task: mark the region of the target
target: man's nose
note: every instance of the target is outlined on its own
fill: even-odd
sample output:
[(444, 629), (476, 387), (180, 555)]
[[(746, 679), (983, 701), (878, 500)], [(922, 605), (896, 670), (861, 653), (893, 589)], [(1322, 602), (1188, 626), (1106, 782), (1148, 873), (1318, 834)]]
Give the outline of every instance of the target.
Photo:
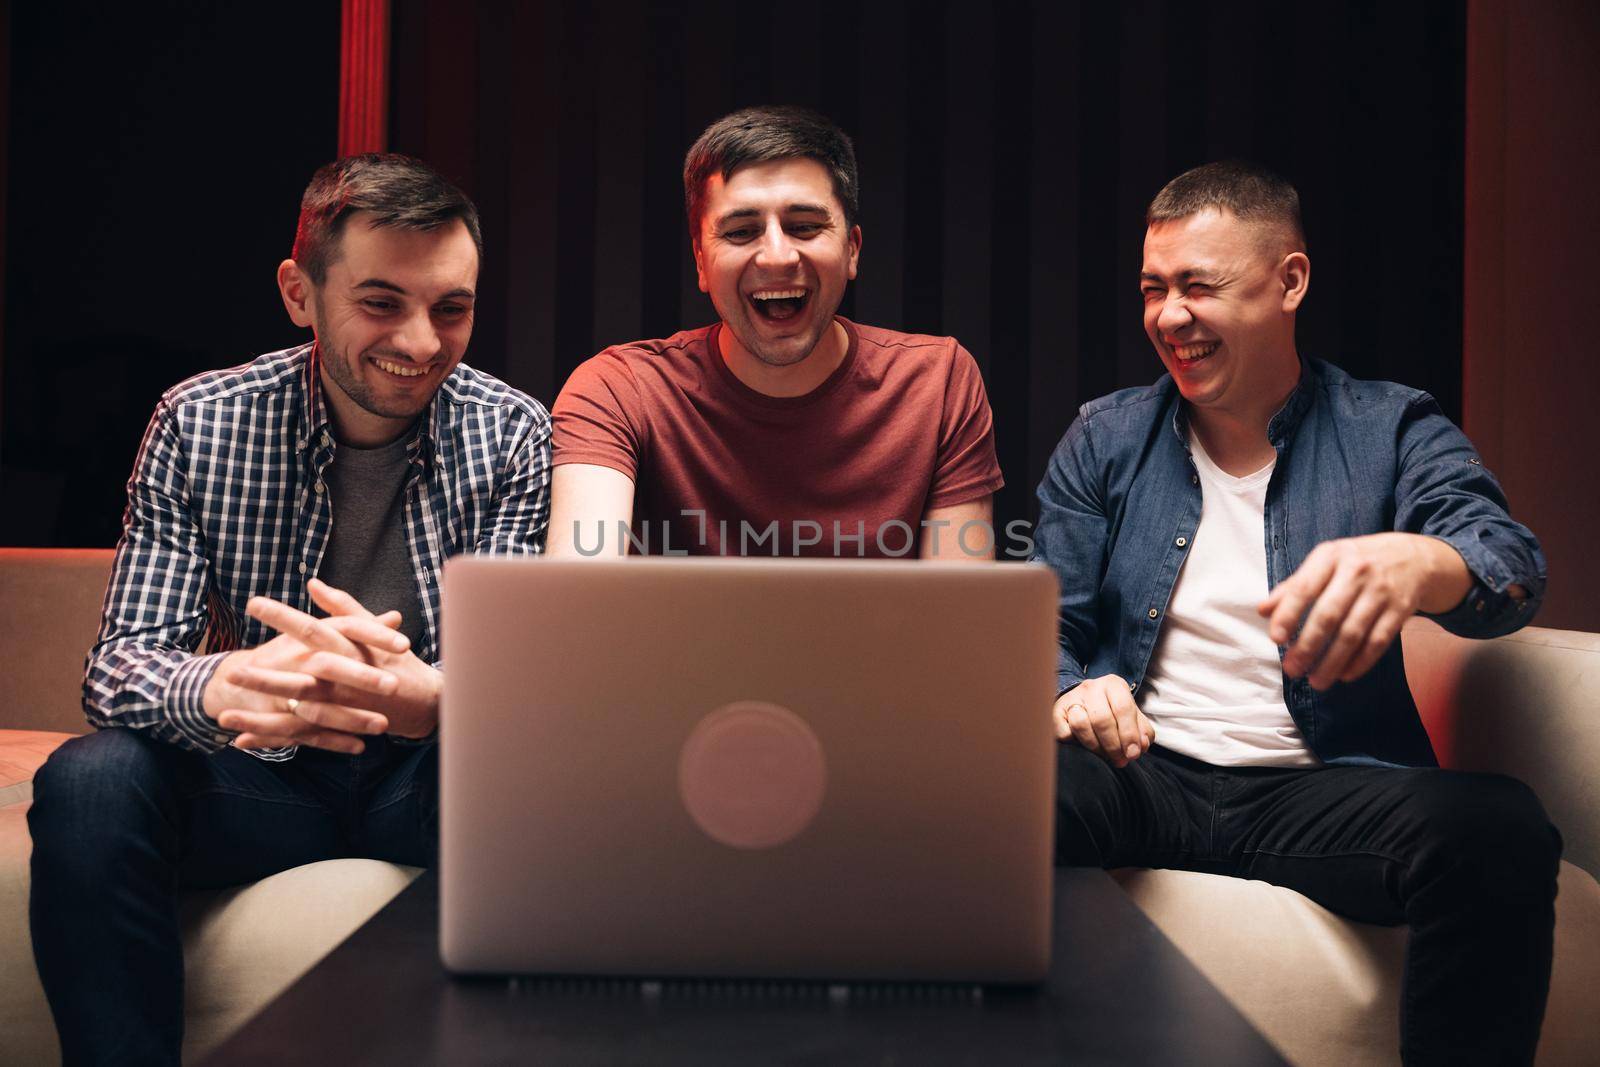
[(1157, 323), (1158, 330), (1164, 334), (1175, 334), (1193, 323), (1193, 317), (1181, 295), (1176, 295), (1164, 300), (1159, 313)]
[(779, 268), (790, 266), (798, 260), (798, 251), (778, 220), (773, 220), (767, 227), (762, 236), (757, 251), (757, 265), (764, 267)]
[(402, 322), (392, 338), (392, 343), (397, 353), (406, 356), (416, 363), (426, 363), (438, 354), (442, 346), (436, 329), (428, 312), (424, 310), (409, 316)]

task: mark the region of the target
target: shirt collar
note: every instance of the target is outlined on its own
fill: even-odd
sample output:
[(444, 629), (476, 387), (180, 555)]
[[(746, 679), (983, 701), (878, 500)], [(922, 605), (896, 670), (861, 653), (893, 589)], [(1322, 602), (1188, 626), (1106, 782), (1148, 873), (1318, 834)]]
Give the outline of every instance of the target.
[[(320, 346), (314, 343), (308, 347), (308, 353), (302, 373), (302, 411), (296, 443), (297, 452), (309, 452), (314, 443), (325, 438), (328, 442), (332, 441), (331, 420), (320, 380)], [(441, 404), (436, 391), (418, 429), (407, 446), (408, 456), (412, 462), (426, 468), (432, 466), (437, 454), (435, 443), (440, 432)]]
[(1304, 357), (1300, 357), (1300, 374), (1296, 387), (1269, 422), (1267, 434), (1269, 440), (1275, 445), (1285, 442), (1293, 433), (1309, 408), (1315, 395), (1316, 385), (1312, 368)]

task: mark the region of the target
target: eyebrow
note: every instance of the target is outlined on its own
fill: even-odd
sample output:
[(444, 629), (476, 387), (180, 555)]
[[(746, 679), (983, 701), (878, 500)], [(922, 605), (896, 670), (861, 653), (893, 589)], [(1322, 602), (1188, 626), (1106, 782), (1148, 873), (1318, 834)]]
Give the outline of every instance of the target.
[[(798, 202), (789, 205), (782, 210), (786, 214), (817, 214), (831, 217), (831, 211), (828, 206), (822, 204), (804, 203)], [(758, 217), (763, 213), (757, 208), (743, 208), (726, 213), (716, 220), (719, 227), (738, 220)]]
[[(1178, 278), (1179, 282), (1190, 281), (1197, 281), (1203, 284), (1210, 284), (1215, 282), (1220, 276), (1214, 271), (1203, 269), (1190, 269), (1179, 273)], [(1141, 282), (1148, 281), (1164, 282), (1161, 275), (1148, 271), (1142, 271), (1140, 275)]]
[[(353, 289), (377, 289), (394, 293), (400, 295), (410, 295), (406, 289), (392, 282), (379, 278), (368, 278), (356, 284)], [(471, 289), (464, 287), (459, 287), (441, 295), (438, 299), (475, 299), (475, 293)]]

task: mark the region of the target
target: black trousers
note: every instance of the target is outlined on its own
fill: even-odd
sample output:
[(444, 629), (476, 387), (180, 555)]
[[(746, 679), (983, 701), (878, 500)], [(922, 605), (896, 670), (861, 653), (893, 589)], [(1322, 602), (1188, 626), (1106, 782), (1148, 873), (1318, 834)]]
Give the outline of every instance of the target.
[(1560, 837), (1530, 788), (1509, 777), (1443, 770), (1340, 767), (1297, 769), (1216, 767), (1158, 747), (1119, 771), (1076, 744), (1062, 744), (1058, 764), (1057, 862), (1065, 865), (1186, 869), (1262, 880), (1294, 889), (1339, 915), (1369, 923), (1411, 927), (1402, 986), (1400, 1049), (1406, 1064), (1529, 1063), (1533, 1059), (1548, 990)]

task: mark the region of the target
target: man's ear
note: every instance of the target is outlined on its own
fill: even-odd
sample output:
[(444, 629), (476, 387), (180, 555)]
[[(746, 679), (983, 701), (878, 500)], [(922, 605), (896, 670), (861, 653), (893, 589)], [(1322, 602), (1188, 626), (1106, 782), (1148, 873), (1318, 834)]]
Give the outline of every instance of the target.
[(1284, 288), (1282, 307), (1284, 313), (1294, 313), (1308, 292), (1310, 276), (1310, 263), (1307, 254), (1297, 250), (1286, 256), (1279, 268), (1280, 280)]
[(307, 328), (313, 327), (315, 322), (314, 287), (309, 279), (293, 259), (286, 259), (279, 264), (277, 271), (277, 282), (286, 310), (295, 325)]
[(862, 231), (859, 225), (851, 226), (847, 239), (847, 264), (848, 272), (847, 277), (853, 281), (857, 275), (859, 257), (862, 244)]
[(710, 293), (703, 259), (703, 252), (699, 236), (691, 236), (691, 249), (697, 272), (697, 281), (699, 292)]

